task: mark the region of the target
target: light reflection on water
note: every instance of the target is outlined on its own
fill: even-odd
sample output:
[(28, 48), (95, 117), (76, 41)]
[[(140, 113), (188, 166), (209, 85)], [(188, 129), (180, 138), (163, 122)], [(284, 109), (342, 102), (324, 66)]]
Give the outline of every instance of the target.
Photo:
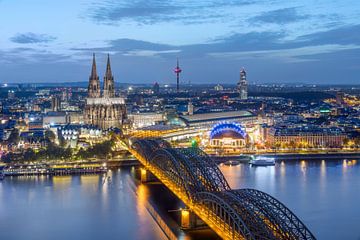
[(360, 239), (360, 207), (357, 207), (360, 200), (360, 165), (357, 160), (332, 160), (303, 160), (297, 161), (293, 160), (281, 161), (277, 162), (275, 166), (261, 167), (251, 167), (247, 164), (241, 164), (238, 168), (222, 165), (220, 168), (224, 174), (229, 183), (232, 188), (254, 188), (270, 194), (278, 199), (282, 202), (298, 215), (311, 230), (318, 239)]
[(143, 205), (145, 193), (138, 198), (128, 184), (130, 172), (127, 168), (110, 172), (106, 175), (59, 176), (49, 177), (19, 177), (7, 178), (0, 182), (0, 239), (32, 240), (53, 239), (87, 239), (165, 239), (164, 235), (148, 213)]
[[(164, 235), (144, 207), (148, 198), (153, 197), (146, 186), (129, 186), (129, 180), (134, 173), (133, 169), (117, 169), (104, 175), (19, 177), (6, 179), (0, 183), (0, 239), (77, 239), (164, 239)], [(232, 188), (254, 188), (268, 193), (280, 200), (298, 215), (319, 239), (360, 239), (360, 210), (358, 206), (360, 198), (360, 163), (356, 160), (351, 159), (339, 160), (321, 160), (281, 161), (270, 167), (251, 167), (247, 163), (229, 167), (224, 165), (220, 167)]]

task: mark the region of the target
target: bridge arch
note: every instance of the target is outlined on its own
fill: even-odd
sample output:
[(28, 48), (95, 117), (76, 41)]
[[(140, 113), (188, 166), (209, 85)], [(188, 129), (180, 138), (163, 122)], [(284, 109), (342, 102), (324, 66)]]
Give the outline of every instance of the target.
[(315, 239), (314, 235), (310, 231), (300, 219), (288, 208), (282, 203), (278, 200), (270, 195), (261, 191), (254, 189), (239, 189), (237, 190), (233, 190), (234, 194), (247, 201), (247, 204), (253, 208), (253, 211), (255, 211), (262, 215), (262, 217), (268, 220), (273, 231), (278, 239)]
[(221, 228), (220, 233), (224, 233), (223, 237), (233, 239), (316, 239), (305, 225), (301, 222), (297, 216), (293, 213), (283, 204), (273, 197), (263, 192), (253, 189), (246, 189), (232, 190), (215, 162), (205, 153), (201, 150), (196, 148), (182, 149), (171, 148), (167, 142), (155, 139), (136, 140), (131, 147), (137, 154), (141, 155), (141, 162), (152, 171), (158, 177), (171, 189), (175, 189), (181, 199), (188, 205), (213, 228), (218, 230)]
[[(202, 191), (203, 187), (197, 179), (196, 175), (192, 172), (186, 159), (178, 153), (175, 149), (166, 148), (156, 150), (150, 158), (148, 163), (162, 172), (165, 176), (168, 179), (179, 186), (181, 186), (182, 190), (186, 193), (189, 200), (192, 200), (194, 195), (197, 191)], [(183, 160), (179, 161), (180, 157)]]

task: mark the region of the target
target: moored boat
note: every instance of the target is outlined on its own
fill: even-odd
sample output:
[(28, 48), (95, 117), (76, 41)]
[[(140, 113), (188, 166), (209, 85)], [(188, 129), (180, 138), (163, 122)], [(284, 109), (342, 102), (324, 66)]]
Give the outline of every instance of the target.
[(271, 166), (275, 165), (275, 159), (272, 157), (268, 157), (260, 156), (258, 157), (257, 157), (249, 162), (252, 166)]
[(224, 165), (231, 166), (235, 166), (240, 164), (240, 161), (236, 160), (229, 160), (225, 162), (224, 161)]

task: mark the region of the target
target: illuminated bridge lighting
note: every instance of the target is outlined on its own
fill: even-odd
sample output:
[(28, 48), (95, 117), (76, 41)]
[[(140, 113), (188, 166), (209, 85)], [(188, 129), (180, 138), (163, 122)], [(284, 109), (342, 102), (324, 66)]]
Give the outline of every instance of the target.
[(212, 139), (216, 136), (228, 131), (234, 132), (239, 135), (244, 139), (245, 139), (246, 135), (246, 133), (244, 129), (240, 124), (233, 122), (223, 122), (215, 125), (212, 129), (210, 133), (210, 139)]
[(200, 218), (223, 239), (288, 239), (316, 239), (313, 235), (301, 221), (283, 204), (271, 196), (263, 192), (253, 189), (244, 189), (234, 190), (230, 188), (228, 183), (216, 164), (208, 155), (198, 148), (181, 149), (171, 148), (170, 144), (160, 139), (135, 139), (132, 144), (128, 149), (142, 164), (145, 168), (153, 174), (187, 206), (187, 208), (193, 212)]

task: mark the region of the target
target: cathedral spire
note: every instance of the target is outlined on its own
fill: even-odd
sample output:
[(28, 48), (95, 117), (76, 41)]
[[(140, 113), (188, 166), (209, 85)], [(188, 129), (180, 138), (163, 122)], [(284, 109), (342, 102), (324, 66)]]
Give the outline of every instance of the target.
[(88, 91), (88, 96), (91, 98), (96, 98), (100, 97), (101, 93), (100, 92), (100, 82), (99, 78), (97, 74), (96, 66), (95, 53), (93, 54), (93, 58), (92, 65), (91, 74), (89, 78)]
[(110, 55), (108, 53), (107, 61), (106, 74), (105, 72), (104, 81), (103, 96), (111, 98), (115, 96), (114, 80), (111, 69), (110, 59)]
[(91, 72), (90, 79), (93, 79), (98, 77), (97, 75), (96, 62), (95, 57), (95, 53), (93, 53), (93, 57), (92, 68)]
[(108, 53), (107, 62), (106, 72), (105, 76), (109, 79), (113, 78), (112, 77), (112, 72), (111, 70), (110, 57)]

